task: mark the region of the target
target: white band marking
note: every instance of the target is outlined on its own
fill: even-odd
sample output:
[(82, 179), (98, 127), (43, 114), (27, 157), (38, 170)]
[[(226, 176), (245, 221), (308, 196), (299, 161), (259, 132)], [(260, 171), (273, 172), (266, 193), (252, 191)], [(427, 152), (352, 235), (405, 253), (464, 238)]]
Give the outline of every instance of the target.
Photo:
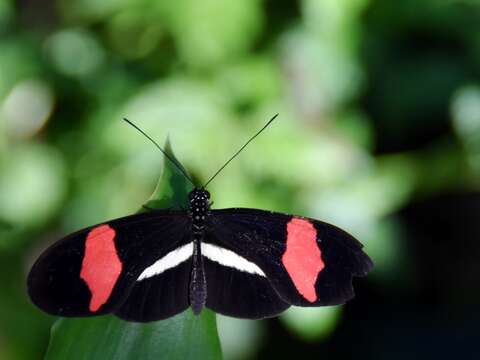
[[(208, 243), (201, 242), (201, 254), (210, 260), (218, 263), (221, 265), (233, 268), (237, 270), (266, 277), (265, 273), (254, 263), (249, 261), (230, 250)], [(166, 255), (144, 270), (136, 281), (140, 281), (158, 275), (176, 266), (189, 259), (193, 254), (193, 241), (170, 252)]]
[(201, 242), (201, 249), (202, 255), (211, 260), (225, 266), (231, 267), (237, 270), (266, 277), (265, 273), (254, 263), (249, 261), (233, 252), (227, 249), (214, 245), (210, 243), (205, 243)]
[(193, 241), (170, 252), (166, 255), (144, 270), (138, 278), (137, 281), (140, 281), (154, 276), (162, 273), (167, 270), (176, 266), (187, 260), (192, 256), (193, 252)]

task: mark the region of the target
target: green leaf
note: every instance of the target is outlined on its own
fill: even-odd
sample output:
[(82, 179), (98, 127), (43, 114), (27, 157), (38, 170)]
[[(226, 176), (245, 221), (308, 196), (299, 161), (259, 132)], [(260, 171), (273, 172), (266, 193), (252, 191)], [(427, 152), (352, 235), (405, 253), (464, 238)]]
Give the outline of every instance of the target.
[(221, 359), (221, 351), (216, 326), (215, 314), (207, 310), (202, 312), (200, 316), (196, 316), (189, 310), (170, 319), (145, 324), (126, 322), (113, 316), (106, 316), (94, 318), (70, 319), (63, 318), (57, 321), (52, 328), (51, 339), (46, 359), (50, 360), (55, 359), (113, 359), (117, 360), (138, 359)]
[[(52, 328), (50, 342), (46, 357), (47, 360), (66, 359), (72, 360), (81, 359), (107, 359), (124, 360), (129, 359), (156, 360), (167, 359), (171, 360), (180, 359), (222, 359), (219, 337), (218, 337), (215, 314), (208, 310), (203, 310), (199, 316), (195, 316), (190, 309), (174, 317), (164, 320), (145, 324), (139, 323), (127, 322), (113, 316), (106, 316), (71, 319), (63, 318), (57, 321)], [(164, 171), (154, 193), (146, 205), (147, 208), (159, 208), (185, 206), (191, 185), (174, 165), (165, 159)], [(170, 145), (167, 141), (165, 150), (174, 158)]]
[[(148, 201), (146, 205), (147, 208), (159, 209), (168, 208), (179, 208), (188, 204), (188, 194), (192, 189), (190, 182), (187, 181), (184, 176), (178, 168), (165, 158), (165, 164), (163, 173), (151, 197)], [(164, 149), (171, 158), (175, 160), (177, 165), (185, 171), (183, 167), (174, 156), (169, 140), (167, 139), (166, 144)]]

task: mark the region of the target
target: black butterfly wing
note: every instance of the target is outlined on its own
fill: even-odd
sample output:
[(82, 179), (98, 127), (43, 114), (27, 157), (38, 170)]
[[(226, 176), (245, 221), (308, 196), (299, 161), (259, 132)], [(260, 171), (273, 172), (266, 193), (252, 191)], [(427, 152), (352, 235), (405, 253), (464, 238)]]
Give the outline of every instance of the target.
[(118, 316), (124, 320), (140, 322), (144, 322), (155, 321), (165, 319), (184, 311), (189, 307), (189, 289), (190, 277), (192, 269), (192, 258), (193, 248), (189, 233), (188, 233), (183, 246), (179, 246), (181, 250), (174, 250), (158, 260), (149, 268), (153, 268), (163, 261), (165, 265), (168, 261), (161, 260), (168, 258), (170, 254), (178, 258), (177, 252), (182, 251), (185, 255), (179, 260), (173, 260), (170, 267), (158, 273), (154, 271), (149, 277), (139, 277), (131, 289), (125, 302), (113, 312)]
[[(88, 316), (104, 314), (114, 311), (127, 301), (137, 301), (136, 296), (141, 292), (136, 285), (139, 277), (145, 269), (178, 247), (190, 241), (190, 219), (186, 212), (166, 211), (154, 211), (146, 213), (133, 215), (111, 221), (84, 229), (70, 235), (52, 245), (40, 256), (31, 269), (27, 280), (28, 292), (33, 303), (48, 313), (63, 316)], [(132, 296), (132, 289), (136, 290)]]
[[(290, 305), (281, 299), (268, 280), (262, 270), (225, 247), (216, 246), (220, 243), (215, 232), (207, 231), (202, 247), (202, 251), (207, 287), (207, 293), (206, 306), (217, 313), (238, 318), (260, 319), (277, 315), (287, 309)], [(231, 264), (236, 264), (235, 268)]]
[[(353, 276), (365, 276), (374, 265), (369, 257), (363, 252), (361, 243), (344, 231), (332, 225), (316, 220), (255, 209), (222, 209), (213, 211), (208, 221), (208, 231), (214, 235), (215, 245), (232, 251), (259, 267), (263, 272), (270, 285), (285, 303), (300, 306), (319, 306), (341, 304), (354, 297), (352, 282)], [(233, 306), (229, 311), (235, 313)], [(242, 289), (235, 290), (240, 293)]]

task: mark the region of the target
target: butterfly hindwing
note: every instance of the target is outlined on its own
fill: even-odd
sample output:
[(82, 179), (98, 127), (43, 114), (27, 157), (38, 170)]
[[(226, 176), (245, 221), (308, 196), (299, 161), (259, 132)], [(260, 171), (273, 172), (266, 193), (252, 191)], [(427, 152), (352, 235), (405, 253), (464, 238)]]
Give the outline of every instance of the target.
[(57, 242), (47, 249), (34, 264), (29, 274), (27, 284), (30, 297), (35, 304), (48, 313), (63, 316), (87, 316), (103, 314), (111, 312), (121, 305), (128, 296), (137, 279), (143, 271), (161, 257), (179, 246), (189, 232), (190, 219), (185, 212), (161, 211), (155, 211), (147, 213), (132, 215), (87, 228), (72, 234)]
[(266, 275), (269, 282), (282, 300), (291, 305), (306, 306), (317, 306), (341, 304), (353, 297), (352, 276), (365, 276), (373, 265), (370, 259), (362, 250), (362, 245), (348, 233), (330, 224), (311, 219), (253, 209), (222, 209), (212, 211), (207, 226), (215, 235), (218, 246), (227, 248), (258, 266)]
[(241, 257), (230, 250), (216, 245), (215, 234), (206, 232), (206, 242), (202, 242), (202, 252), (207, 284), (207, 297), (206, 306), (217, 313), (239, 318), (258, 319), (275, 316), (287, 309), (290, 305), (284, 302), (273, 288), (263, 271), (254, 264)]
[(186, 310), (189, 306), (189, 282), (192, 266), (192, 258), (160, 274), (136, 282), (131, 290), (127, 299), (114, 313), (122, 319), (137, 322), (146, 322), (160, 320), (168, 318)]
[(115, 311), (115, 315), (127, 320), (139, 322), (145, 322), (165, 319), (181, 312), (187, 309), (189, 305), (189, 285), (192, 268), (192, 263), (193, 245), (189, 233), (185, 233), (180, 246), (159, 259), (143, 271), (137, 279), (129, 294), (125, 302)]

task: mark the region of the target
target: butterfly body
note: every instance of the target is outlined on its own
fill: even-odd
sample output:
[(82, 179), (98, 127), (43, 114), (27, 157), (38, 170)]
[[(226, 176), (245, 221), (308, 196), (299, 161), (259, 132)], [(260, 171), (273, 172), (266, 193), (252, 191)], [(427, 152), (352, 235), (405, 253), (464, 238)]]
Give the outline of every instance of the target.
[(205, 219), (210, 213), (210, 205), (209, 203), (210, 195), (208, 191), (199, 189), (194, 189), (189, 195), (189, 213), (192, 221), (193, 249), (192, 261), (193, 259), (189, 291), (190, 305), (194, 314), (199, 314), (205, 305), (207, 296), (207, 288), (204, 265), (201, 250), (201, 244), (203, 240), (205, 231)]

